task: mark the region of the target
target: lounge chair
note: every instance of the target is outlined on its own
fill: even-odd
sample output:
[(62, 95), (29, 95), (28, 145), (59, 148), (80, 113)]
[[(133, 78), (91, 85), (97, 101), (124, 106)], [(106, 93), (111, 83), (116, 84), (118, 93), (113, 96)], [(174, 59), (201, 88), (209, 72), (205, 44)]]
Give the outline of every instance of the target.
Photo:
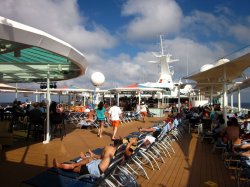
[[(124, 145), (118, 148), (114, 157), (110, 165), (106, 171), (99, 177), (91, 174), (82, 175), (71, 171), (59, 169), (54, 167), (47, 170), (32, 178), (22, 182), (21, 187), (28, 187), (32, 186), (41, 187), (47, 186), (46, 187), (75, 187), (82, 186), (86, 187), (103, 186), (101, 185), (108, 186), (124, 186), (123, 183), (127, 183), (129, 178), (131, 178), (129, 184), (135, 187), (137, 186), (135, 179), (130, 176), (126, 176), (125, 177), (126, 173), (122, 173), (122, 178), (119, 177), (122, 171), (116, 170), (116, 166), (123, 161), (123, 156), (125, 148)], [(81, 158), (77, 157), (67, 162), (79, 162)], [(93, 151), (96, 155), (101, 152), (100, 148), (97, 149)], [(124, 177), (128, 178), (124, 182)]]

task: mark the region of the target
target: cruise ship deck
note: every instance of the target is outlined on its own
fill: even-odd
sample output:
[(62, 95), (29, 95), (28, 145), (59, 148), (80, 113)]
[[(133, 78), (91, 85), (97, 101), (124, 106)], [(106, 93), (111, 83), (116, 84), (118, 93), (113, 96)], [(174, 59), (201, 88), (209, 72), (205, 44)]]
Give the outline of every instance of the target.
[[(111, 143), (112, 128), (105, 128), (104, 138), (97, 138), (97, 129), (78, 129), (72, 124), (67, 124), (66, 127), (67, 134), (63, 139), (57, 138), (53, 139), (50, 143), (44, 144), (40, 141), (35, 141), (32, 139), (26, 140), (22, 132), (15, 131), (15, 137), (13, 145), (9, 147), (3, 147), (0, 164), (0, 174), (1, 186), (8, 187), (20, 186), (22, 182), (44, 171), (50, 167), (52, 167), (52, 161), (55, 157), (60, 162), (69, 160), (78, 156), (80, 152), (84, 152), (89, 149), (93, 149), (107, 145)], [(222, 160), (221, 153), (219, 150), (212, 153), (211, 150), (213, 145), (208, 142), (202, 142), (197, 133), (194, 132), (190, 135), (187, 130), (185, 136), (179, 141), (175, 141), (172, 143), (176, 153), (171, 154), (171, 158), (165, 158), (165, 163), (159, 163), (160, 167), (160, 170), (155, 170), (145, 167), (146, 170), (149, 176), (149, 180), (141, 176), (136, 178), (140, 186), (157, 186), (161, 187), (165, 186), (182, 187), (201, 187), (207, 181), (212, 181), (220, 187), (226, 186), (224, 187), (237, 186), (233, 177), (233, 173), (226, 169)], [(121, 126), (118, 129), (118, 136), (125, 136), (134, 131), (138, 131), (138, 127), (143, 126), (150, 126), (155, 122), (160, 121), (165, 118), (152, 117), (147, 119), (146, 124), (139, 121), (134, 121)], [(5, 122), (0, 122), (1, 126)]]

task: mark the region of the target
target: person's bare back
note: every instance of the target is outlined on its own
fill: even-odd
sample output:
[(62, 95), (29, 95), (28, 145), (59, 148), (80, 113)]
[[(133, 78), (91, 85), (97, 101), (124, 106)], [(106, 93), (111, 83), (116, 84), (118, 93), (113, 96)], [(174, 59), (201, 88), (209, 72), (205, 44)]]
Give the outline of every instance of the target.
[(232, 144), (237, 143), (239, 142), (235, 142), (239, 139), (240, 135), (240, 130), (238, 126), (234, 125), (232, 126), (228, 126), (226, 130), (226, 133), (227, 139), (232, 141), (234, 143)]

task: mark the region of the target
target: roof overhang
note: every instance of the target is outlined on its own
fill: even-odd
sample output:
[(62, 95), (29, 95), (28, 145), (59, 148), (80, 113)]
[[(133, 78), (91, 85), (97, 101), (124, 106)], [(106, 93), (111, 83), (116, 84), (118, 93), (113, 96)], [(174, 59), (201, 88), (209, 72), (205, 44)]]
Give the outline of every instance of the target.
[(160, 92), (167, 92), (163, 89), (155, 88), (142, 87), (138, 87), (134, 88), (128, 87), (122, 88), (124, 87), (119, 87), (121, 88), (116, 88), (110, 89), (107, 91), (114, 92), (133, 92), (144, 91), (155, 92), (159, 91)]
[(57, 81), (71, 79), (79, 76), (85, 74), (88, 65), (85, 56), (67, 43), (42, 31), (5, 18), (0, 16), (0, 82), (8, 82), (12, 83), (27, 82), (42, 82), (46, 81), (48, 77), (53, 81)]
[(217, 92), (222, 92), (224, 88), (223, 89), (224, 82), (228, 85), (233, 83), (235, 79), (242, 78), (243, 73), (246, 69), (250, 67), (250, 53), (247, 53), (247, 54), (228, 62), (222, 64), (216, 65), (212, 68), (202, 72), (200, 72), (184, 78), (184, 79), (188, 79), (192, 80), (196, 82), (196, 89), (200, 89), (202, 91), (207, 91), (212, 92), (210, 91)]

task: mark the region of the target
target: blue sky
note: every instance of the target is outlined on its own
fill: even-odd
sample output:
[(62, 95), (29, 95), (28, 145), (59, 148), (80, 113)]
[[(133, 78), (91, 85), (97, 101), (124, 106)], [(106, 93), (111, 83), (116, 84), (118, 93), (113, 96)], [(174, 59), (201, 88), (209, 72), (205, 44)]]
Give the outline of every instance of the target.
[[(213, 64), (219, 59), (245, 46), (250, 44), (250, 0), (175, 0), (73, 0), (6, 0), (1, 2), (0, 11), (1, 16), (26, 24), (42, 30), (67, 42), (83, 53), (88, 61), (89, 65), (86, 75), (79, 78), (58, 83), (59, 86), (69, 85), (73, 85), (84, 88), (94, 88), (90, 81), (90, 77), (93, 72), (98, 71), (102, 72), (105, 76), (105, 82), (101, 88), (105, 89), (117, 86), (122, 86), (137, 82), (152, 82), (157, 80), (159, 69), (157, 65), (148, 63), (149, 60), (155, 60), (152, 52), (159, 52), (159, 35), (163, 34), (165, 50), (173, 55), (173, 59), (178, 57), (179, 61), (172, 65), (175, 72), (173, 79), (177, 81), (188, 74), (198, 72), (201, 66), (208, 63)], [(242, 97), (247, 99), (246, 95), (250, 91), (245, 89), (242, 93)], [(32, 88), (39, 87), (36, 83)]]

